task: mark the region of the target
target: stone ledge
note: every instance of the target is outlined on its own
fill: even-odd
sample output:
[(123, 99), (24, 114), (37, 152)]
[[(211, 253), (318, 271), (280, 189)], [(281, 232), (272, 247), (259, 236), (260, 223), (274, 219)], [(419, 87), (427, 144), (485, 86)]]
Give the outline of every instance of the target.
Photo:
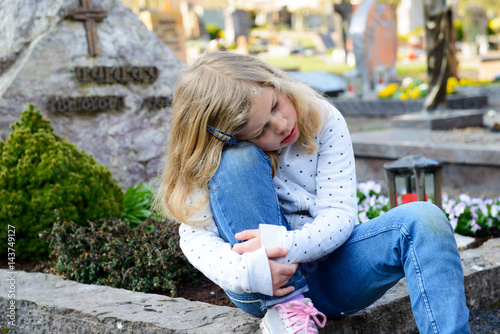
[[(78, 333), (132, 333), (136, 334), (191, 333), (258, 333), (258, 319), (248, 315), (236, 308), (216, 306), (199, 302), (191, 302), (181, 298), (171, 298), (161, 295), (133, 292), (122, 289), (76, 283), (50, 274), (15, 272), (17, 330), (13, 333), (48, 333), (55, 334)], [(406, 284), (403, 279), (376, 303), (368, 308), (340, 320), (330, 320), (322, 333), (387, 333), (391, 332), (410, 333), (416, 330), (410, 305)], [(493, 239), (476, 249), (465, 250), (461, 252), (465, 275), (465, 282), (468, 304), (472, 309), (487, 307), (500, 300), (500, 249), (500, 239)], [(7, 310), (10, 301), (7, 297), (8, 284), (2, 284), (0, 299), (0, 325), (2, 329), (8, 327)], [(12, 273), (2, 268), (0, 272), (0, 281), (6, 282)]]

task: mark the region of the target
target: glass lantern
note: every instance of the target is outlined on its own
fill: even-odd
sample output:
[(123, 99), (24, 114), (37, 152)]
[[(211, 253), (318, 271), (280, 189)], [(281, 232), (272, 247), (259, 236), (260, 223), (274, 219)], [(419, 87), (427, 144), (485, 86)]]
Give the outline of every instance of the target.
[(379, 92), (383, 90), (388, 85), (389, 81), (389, 77), (390, 69), (386, 66), (382, 65), (378, 65), (375, 69), (375, 85), (377, 92)]
[(390, 208), (403, 204), (415, 201), (430, 201), (442, 209), (442, 162), (416, 155), (410, 155), (394, 161), (384, 164), (385, 173), (389, 192), (389, 202)]

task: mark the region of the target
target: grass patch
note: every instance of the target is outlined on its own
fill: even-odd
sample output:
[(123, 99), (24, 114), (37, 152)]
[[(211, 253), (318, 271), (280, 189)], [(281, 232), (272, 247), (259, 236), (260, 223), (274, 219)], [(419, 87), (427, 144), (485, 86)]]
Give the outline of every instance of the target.
[(355, 68), (342, 63), (336, 63), (329, 61), (328, 57), (322, 56), (311, 56), (311, 57), (299, 55), (291, 55), (287, 57), (274, 57), (258, 56), (262, 59), (281, 69), (288, 70), (293, 69), (297, 69), (304, 72), (309, 71), (322, 71), (331, 73), (341, 75), (345, 72)]
[[(280, 57), (258, 56), (262, 59), (281, 69), (287, 70), (312, 71), (320, 71), (327, 72), (342, 76), (347, 71), (355, 70), (355, 66), (348, 66), (347, 64), (334, 62), (330, 60), (329, 56), (313, 56), (291, 55), (287, 57)], [(427, 64), (424, 62), (415, 62), (413, 63), (396, 63), (396, 75), (398, 80), (401, 80), (406, 77), (411, 77), (415, 80), (427, 81)], [(478, 70), (469, 66), (471, 65), (463, 65), (459, 63), (459, 75), (462, 77), (470, 77), (474, 73)]]

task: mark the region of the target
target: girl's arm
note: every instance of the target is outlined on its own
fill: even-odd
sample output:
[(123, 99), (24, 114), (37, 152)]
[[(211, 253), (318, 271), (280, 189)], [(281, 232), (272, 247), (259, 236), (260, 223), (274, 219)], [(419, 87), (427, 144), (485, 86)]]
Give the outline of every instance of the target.
[[(275, 226), (264, 224), (260, 226), (262, 248), (276, 246), (289, 249), (288, 255), (280, 261), (284, 263), (303, 262), (309, 262), (325, 256), (339, 247), (348, 239), (357, 220), (357, 204), (355, 166), (352, 144), (346, 122), (338, 110), (328, 104), (330, 111), (329, 116), (319, 135), (319, 150), (315, 174), (315, 196), (311, 196), (312, 203), (307, 206), (310, 216), (310, 222), (303, 225), (301, 229), (291, 231)], [(297, 171), (299, 166), (290, 162), (290, 167)], [(300, 188), (303, 184), (297, 184)], [(297, 183), (303, 179), (298, 179)], [(293, 180), (289, 180), (288, 184)]]
[(213, 221), (206, 227), (196, 228), (186, 224), (181, 224), (179, 228), (180, 240), (180, 246), (183, 252), (191, 264), (200, 271), (208, 278), (225, 290), (232, 291), (236, 293), (253, 292), (258, 292), (267, 295), (273, 295), (271, 273), (269, 268), (269, 261), (264, 248), (252, 252), (241, 255), (231, 250), (231, 245), (220, 238), (216, 227)]

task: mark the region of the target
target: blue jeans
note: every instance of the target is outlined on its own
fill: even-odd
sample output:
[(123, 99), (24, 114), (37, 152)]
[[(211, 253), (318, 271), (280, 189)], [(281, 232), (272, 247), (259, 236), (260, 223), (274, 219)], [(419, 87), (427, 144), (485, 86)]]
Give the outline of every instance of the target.
[[(263, 316), (267, 307), (278, 303), (299, 293), (303, 293), (312, 300), (316, 308), (330, 318), (336, 318), (362, 309), (373, 303), (402, 278), (406, 277), (414, 316), (420, 333), (470, 333), (464, 288), (462, 267), (452, 228), (445, 215), (438, 207), (426, 202), (414, 202), (394, 208), (385, 214), (368, 222), (356, 225), (349, 239), (339, 248), (327, 256), (315, 261), (301, 264), (289, 283), (297, 289), (285, 297), (273, 297), (256, 293), (238, 294), (225, 291), (237, 307), (255, 316)], [(283, 215), (273, 185), (269, 158), (258, 148), (247, 143), (240, 143), (235, 147), (224, 149), (220, 167), (209, 184), (210, 203), (221, 238), (233, 245), (238, 242), (233, 235), (243, 230), (258, 228), (258, 223), (275, 224), (289, 228)]]

